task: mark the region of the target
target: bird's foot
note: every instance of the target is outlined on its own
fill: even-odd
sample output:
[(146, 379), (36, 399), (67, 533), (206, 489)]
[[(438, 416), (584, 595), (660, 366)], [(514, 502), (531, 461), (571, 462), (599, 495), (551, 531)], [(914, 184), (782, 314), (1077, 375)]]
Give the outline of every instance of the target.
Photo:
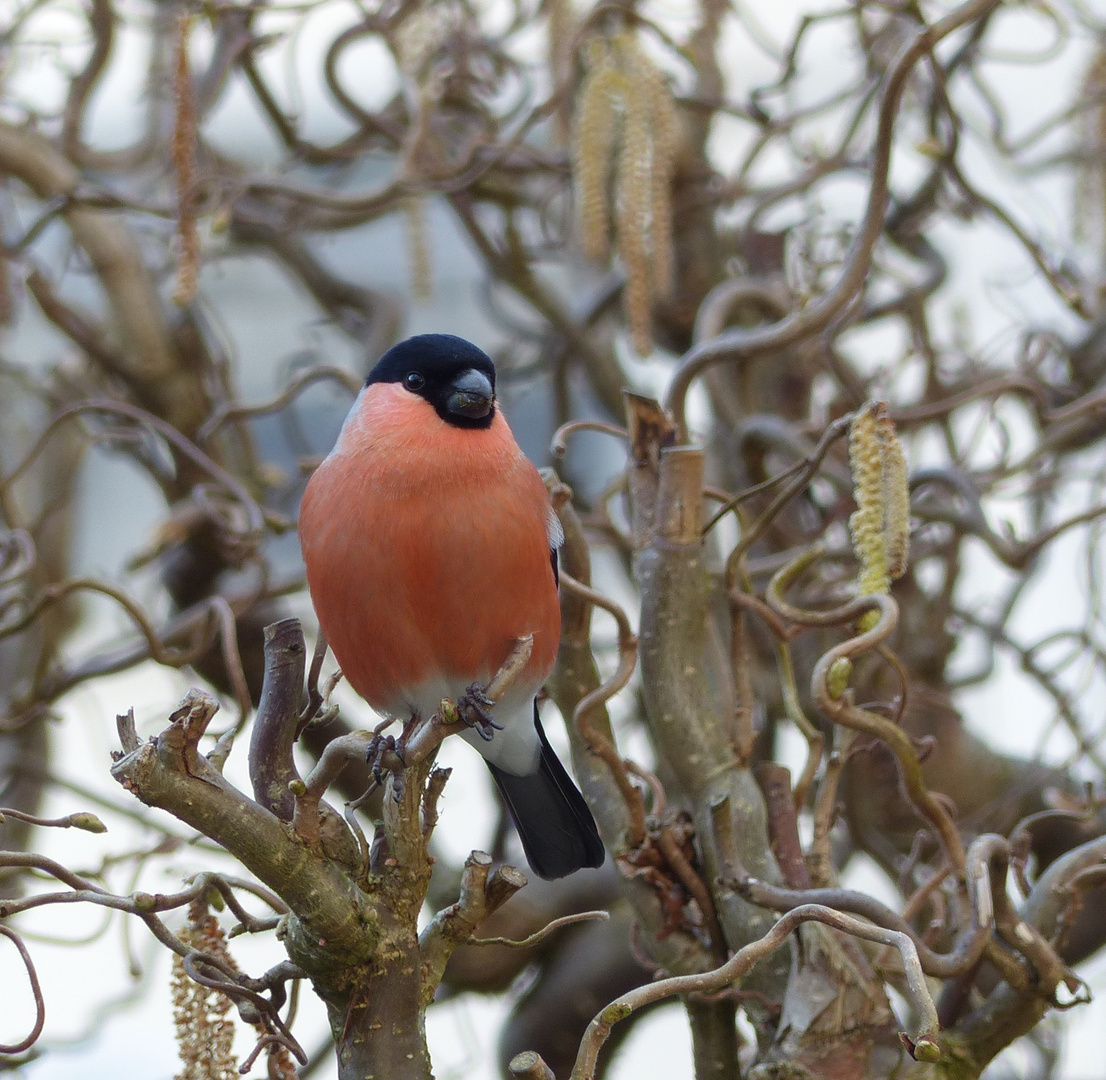
[(467, 689), (466, 693), (459, 698), (456, 704), (457, 714), (464, 723), (475, 730), (483, 740), (491, 742), (495, 730), (502, 730), (502, 726), (493, 720), (489, 710), (496, 704), (487, 696), (485, 687), (477, 683), (473, 683)]
[(419, 728), (423, 722), (421, 717), (418, 713), (414, 713), (405, 723), (396, 744), (395, 752), (397, 756), (406, 768), (407, 765), (406, 752), (408, 741)]
[[(377, 734), (370, 740), (365, 758), (370, 765), (375, 784), (384, 785), (386, 772), (391, 772), (393, 779), (393, 789), (394, 797), (397, 802), (401, 799), (405, 788), (403, 770), (406, 766), (404, 741), (406, 730), (397, 742), (394, 736)], [(387, 760), (389, 756), (398, 760), (400, 768), (395, 768), (395, 762)]]

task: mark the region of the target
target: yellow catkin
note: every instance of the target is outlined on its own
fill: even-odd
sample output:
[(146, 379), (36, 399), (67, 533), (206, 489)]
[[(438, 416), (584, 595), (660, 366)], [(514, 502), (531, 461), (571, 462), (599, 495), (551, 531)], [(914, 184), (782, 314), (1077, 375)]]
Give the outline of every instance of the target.
[(620, 75), (607, 48), (597, 40), (589, 51), (589, 70), (580, 89), (572, 145), (573, 172), (576, 182), (580, 234), (585, 253), (591, 258), (604, 259), (609, 251), (609, 223), (608, 186), (610, 174), (610, 156), (617, 124), (616, 104), (620, 97)]
[(194, 299), (197, 291), (200, 260), (200, 242), (195, 209), (196, 196), (195, 153), (197, 126), (188, 48), (190, 21), (189, 16), (183, 15), (178, 18), (176, 27), (173, 90), (176, 113), (172, 141), (172, 156), (178, 197), (177, 234), (179, 262), (173, 301), (180, 306), (188, 306)]
[[(568, 85), (571, 77), (573, 59), (572, 46), (576, 22), (571, 0), (546, 0), (547, 59), (550, 73), (556, 88), (562, 88)], [(554, 138), (558, 147), (567, 147), (571, 142), (570, 112), (563, 102), (554, 114)]]
[(418, 196), (409, 196), (402, 202), (407, 228), (407, 236), (410, 266), (412, 294), (416, 301), (425, 302), (430, 299), (432, 291), (432, 272), (430, 251), (426, 221), (426, 200)]
[(649, 119), (645, 102), (640, 98), (630, 96), (626, 103), (617, 174), (618, 197), (616, 226), (618, 249), (626, 275), (624, 302), (632, 340), (637, 353), (644, 355), (651, 351), (651, 268), (648, 249), (651, 202), (651, 143)]
[[(883, 534), (883, 519), (882, 474), (880, 444), (877, 432), (875, 411), (880, 403), (870, 404), (858, 413), (852, 423), (850, 433), (850, 463), (854, 484), (854, 497), (858, 507), (849, 520), (854, 551), (860, 563), (858, 582), (860, 595), (886, 594), (890, 585)], [(878, 621), (878, 611), (868, 611), (859, 621), (860, 630), (867, 631)]]
[[(413, 10), (401, 24), (396, 33), (394, 47), (399, 69), (410, 83), (410, 97), (422, 125), (440, 102), (442, 79), (434, 74), (434, 62), (451, 34), (452, 16), (447, 6), (425, 3)], [(409, 195), (401, 205), (405, 216), (412, 295), (417, 302), (424, 302), (430, 299), (432, 291), (432, 260), (430, 234), (426, 226), (426, 200), (419, 195)], [(416, 138), (409, 143), (410, 154), (405, 171), (414, 172), (418, 145), (423, 140)]]
[(611, 211), (609, 192), (612, 158), (617, 164), (614, 177), (614, 229), (617, 251), (626, 273), (624, 305), (634, 347), (641, 355), (651, 351), (651, 309), (654, 300), (670, 291), (672, 275), (671, 186), (675, 155), (677, 122), (674, 100), (663, 72), (644, 53), (633, 34), (624, 31), (610, 38), (593, 38), (588, 44), (588, 74), (581, 87), (576, 109), (572, 156), (582, 243), (588, 256), (599, 259), (608, 255)]
[(888, 575), (892, 581), (901, 577), (907, 569), (909, 554), (909, 489), (906, 460), (903, 448), (889, 415), (884, 413), (877, 421), (882, 453), (882, 480), (884, 515), (884, 540)]
[[(230, 1014), (232, 1006), (227, 996), (193, 981), (186, 972), (181, 957), (174, 955), (171, 982), (173, 1016), (182, 1068), (175, 1080), (238, 1080), (237, 1061), (233, 1053), (234, 1023)], [(214, 955), (233, 965), (226, 948), (225, 937), (217, 921), (200, 901), (189, 907), (189, 923), (180, 933), (181, 939), (194, 948)]]
[(1079, 139), (1082, 157), (1077, 166), (1077, 174), (1075, 226), (1077, 238), (1099, 245), (1101, 258), (1106, 264), (1106, 168), (1103, 163), (1106, 152), (1106, 47), (1100, 45), (1096, 50), (1082, 82), (1080, 93), (1080, 100), (1094, 103), (1083, 113), (1080, 125)]
[(671, 294), (673, 280), (672, 240), (671, 175), (654, 168), (651, 177), (651, 199), (652, 285), (654, 295), (659, 298)]
[[(905, 456), (884, 401), (869, 402), (855, 417), (850, 430), (850, 462), (854, 483), (854, 496), (857, 506), (849, 521), (854, 551), (861, 567), (858, 577), (860, 595), (887, 594), (891, 581), (904, 574), (907, 566), (909, 542), (909, 494)], [(878, 623), (878, 612), (870, 610), (858, 623), (863, 631)]]
[(672, 284), (672, 220), (671, 193), (676, 151), (678, 125), (674, 100), (664, 75), (639, 49), (636, 67), (637, 77), (651, 122), (651, 205), (649, 218), (652, 255), (652, 283), (654, 296), (660, 297), (669, 294)]

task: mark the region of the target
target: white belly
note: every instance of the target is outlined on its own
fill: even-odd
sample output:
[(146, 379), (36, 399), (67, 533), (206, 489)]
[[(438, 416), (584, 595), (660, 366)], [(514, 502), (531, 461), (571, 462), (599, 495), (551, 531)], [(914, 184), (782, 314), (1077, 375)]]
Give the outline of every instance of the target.
[[(539, 686), (515, 683), (489, 713), (496, 724), (502, 725), (502, 730), (495, 730), (492, 741), (486, 741), (473, 729), (464, 726), (458, 733), (490, 763), (514, 775), (530, 775), (537, 769), (540, 755), (540, 743), (534, 723), (533, 702)], [(441, 699), (448, 698), (455, 702), (467, 692), (469, 682), (453, 681), (441, 676), (403, 691), (401, 700), (389, 704), (388, 712), (404, 722), (414, 714), (426, 719), (437, 712)]]

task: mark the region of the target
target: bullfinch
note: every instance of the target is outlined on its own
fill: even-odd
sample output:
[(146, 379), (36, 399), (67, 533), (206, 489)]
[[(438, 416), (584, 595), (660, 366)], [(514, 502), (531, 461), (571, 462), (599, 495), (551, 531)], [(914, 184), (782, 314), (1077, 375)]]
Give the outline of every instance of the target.
[[(373, 368), (331, 452), (310, 479), (300, 509), (299, 532), (310, 592), (319, 623), (348, 682), (376, 711), (402, 719), (432, 716), (444, 696), (476, 707), (477, 721), (461, 735), (482, 754), (507, 804), (532, 869), (542, 878), (556, 878), (603, 863), (604, 850), (588, 805), (551, 748), (539, 721), (535, 696), (553, 668), (559, 644), (560, 618), (557, 584), (557, 550), (563, 534), (543, 482), (518, 445), (496, 404), (494, 363), (481, 349), (456, 336), (434, 334), (412, 337), (389, 350)], [(518, 638), (533, 634), (533, 651), (524, 670), (494, 709), (494, 724), (480, 718), (479, 691), (505, 662)]]

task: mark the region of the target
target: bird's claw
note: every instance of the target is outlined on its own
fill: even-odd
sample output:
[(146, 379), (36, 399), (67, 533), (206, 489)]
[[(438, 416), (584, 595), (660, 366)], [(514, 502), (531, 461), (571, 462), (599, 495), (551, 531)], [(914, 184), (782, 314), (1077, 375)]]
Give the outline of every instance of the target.
[(385, 764), (385, 755), (392, 754), (399, 760), (401, 767), (406, 768), (404, 739), (396, 740), (394, 736), (377, 734), (370, 740), (366, 754), (366, 760), (370, 765), (375, 784), (383, 785), (385, 772), (391, 772), (393, 777), (393, 791), (395, 800), (399, 802), (405, 789), (405, 783), (402, 772)]
[(486, 692), (486, 688), (480, 684), (473, 682), (467, 689), (466, 696), (478, 703), (486, 708), (490, 708), (495, 705), (495, 701), (488, 697)]
[(491, 742), (495, 730), (502, 730), (502, 726), (494, 721), (489, 711), (496, 703), (487, 696), (484, 686), (474, 682), (467, 689), (466, 693), (459, 698), (456, 704), (457, 712), (462, 721), (471, 728), (485, 741)]

